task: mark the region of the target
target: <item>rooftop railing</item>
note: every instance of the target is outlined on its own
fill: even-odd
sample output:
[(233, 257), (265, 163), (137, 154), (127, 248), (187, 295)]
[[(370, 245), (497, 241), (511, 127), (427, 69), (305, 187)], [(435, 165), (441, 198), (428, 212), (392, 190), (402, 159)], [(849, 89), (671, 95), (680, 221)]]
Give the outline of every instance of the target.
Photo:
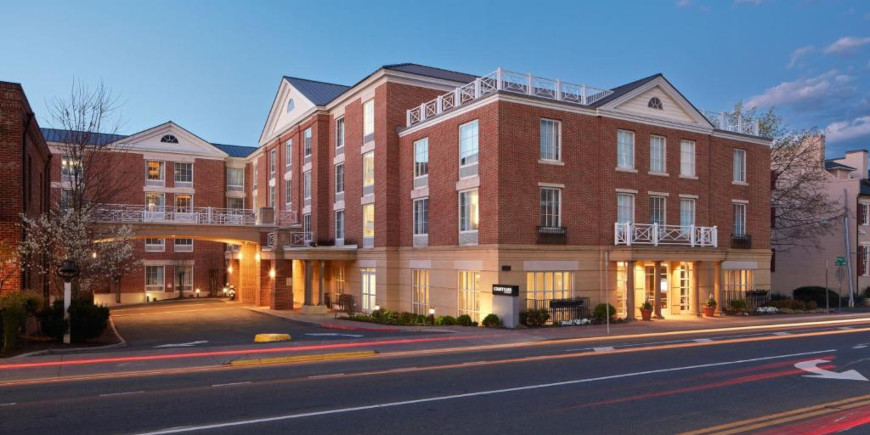
[(526, 95), (558, 101), (581, 105), (589, 105), (611, 94), (610, 90), (601, 89), (565, 82), (558, 79), (552, 79), (510, 71), (499, 68), (493, 72), (480, 77), (474, 81), (458, 87), (453, 90), (419, 106), (407, 111), (405, 125), (409, 127), (438, 116), (445, 112), (470, 103), (484, 96), (500, 91)]
[(718, 129), (738, 133), (759, 136), (759, 124), (758, 120), (745, 118), (740, 113), (730, 112), (717, 112), (702, 110), (702, 114)]

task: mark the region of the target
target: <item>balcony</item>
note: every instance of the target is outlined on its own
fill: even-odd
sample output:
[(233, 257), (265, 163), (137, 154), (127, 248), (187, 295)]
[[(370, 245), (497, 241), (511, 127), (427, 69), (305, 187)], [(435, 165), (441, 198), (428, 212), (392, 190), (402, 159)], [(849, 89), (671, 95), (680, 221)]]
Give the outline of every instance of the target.
[(496, 71), (478, 78), (474, 81), (458, 87), (449, 92), (406, 112), (406, 126), (409, 127), (440, 115), (445, 112), (470, 103), (483, 97), (500, 91), (520, 94), (579, 105), (589, 105), (611, 94), (612, 91), (563, 82), (558, 79), (550, 79), (527, 74), (514, 72), (498, 68)]
[(108, 204), (102, 204), (95, 208), (95, 219), (100, 222), (129, 223), (165, 222), (204, 225), (255, 225), (256, 214), (251, 210), (208, 207), (158, 207), (142, 205)]
[(614, 223), (614, 244), (618, 246), (647, 245), (657, 246), (662, 245), (676, 245), (696, 247), (717, 247), (718, 243), (717, 227), (711, 227), (652, 224), (626, 223)]
[(747, 234), (738, 235), (732, 234), (731, 237), (731, 249), (752, 249), (752, 244), (751, 235)]
[(563, 245), (567, 243), (567, 227), (555, 227), (537, 226), (537, 244), (558, 244)]

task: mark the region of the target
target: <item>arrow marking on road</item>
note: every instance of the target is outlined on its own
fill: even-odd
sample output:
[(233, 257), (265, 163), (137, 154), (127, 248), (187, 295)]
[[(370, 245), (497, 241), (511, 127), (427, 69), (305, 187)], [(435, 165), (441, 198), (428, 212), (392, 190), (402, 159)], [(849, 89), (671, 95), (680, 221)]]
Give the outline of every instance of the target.
[(186, 343), (168, 344), (156, 346), (153, 347), (155, 348), (165, 348), (188, 347), (192, 347), (197, 345), (202, 344), (208, 343), (208, 340), (203, 340), (199, 341), (195, 341)]
[(803, 377), (826, 379), (852, 380), (859, 381), (867, 381), (869, 380), (855, 370), (850, 370), (839, 373), (819, 368), (818, 365), (832, 362), (830, 360), (818, 359), (805, 361), (794, 364), (796, 368), (812, 373), (811, 375), (803, 375)]
[(359, 338), (364, 337), (364, 335), (358, 334), (354, 334), (332, 333), (307, 333), (304, 335), (311, 336), (319, 336), (342, 337), (346, 337)]

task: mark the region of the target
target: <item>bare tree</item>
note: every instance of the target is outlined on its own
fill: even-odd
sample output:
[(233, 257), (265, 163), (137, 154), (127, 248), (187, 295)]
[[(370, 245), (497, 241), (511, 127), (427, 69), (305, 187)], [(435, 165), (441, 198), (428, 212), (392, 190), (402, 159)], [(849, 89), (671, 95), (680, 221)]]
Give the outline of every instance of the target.
[(842, 215), (842, 210), (837, 200), (829, 196), (825, 188), (830, 177), (824, 166), (825, 159), (822, 138), (817, 128), (791, 130), (785, 126), (782, 117), (772, 108), (762, 112), (756, 107), (748, 109), (739, 102), (734, 111), (746, 118), (759, 120), (759, 135), (773, 139), (771, 150), (771, 209), (773, 214), (773, 228), (771, 234), (771, 245), (775, 249), (783, 252), (796, 247), (811, 248), (818, 247), (822, 236), (830, 233), (832, 227)]

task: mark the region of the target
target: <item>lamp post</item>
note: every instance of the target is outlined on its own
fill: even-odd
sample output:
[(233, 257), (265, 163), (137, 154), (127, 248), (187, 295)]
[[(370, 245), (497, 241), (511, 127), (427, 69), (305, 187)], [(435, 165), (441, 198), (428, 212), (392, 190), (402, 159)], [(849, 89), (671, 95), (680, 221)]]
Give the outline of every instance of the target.
[(75, 262), (69, 259), (65, 259), (62, 263), (57, 272), (59, 276), (63, 278), (64, 282), (64, 320), (67, 327), (63, 339), (63, 344), (70, 344), (71, 339), (70, 335), (69, 314), (69, 310), (71, 302), (71, 280), (75, 278), (79, 275), (79, 270)]

